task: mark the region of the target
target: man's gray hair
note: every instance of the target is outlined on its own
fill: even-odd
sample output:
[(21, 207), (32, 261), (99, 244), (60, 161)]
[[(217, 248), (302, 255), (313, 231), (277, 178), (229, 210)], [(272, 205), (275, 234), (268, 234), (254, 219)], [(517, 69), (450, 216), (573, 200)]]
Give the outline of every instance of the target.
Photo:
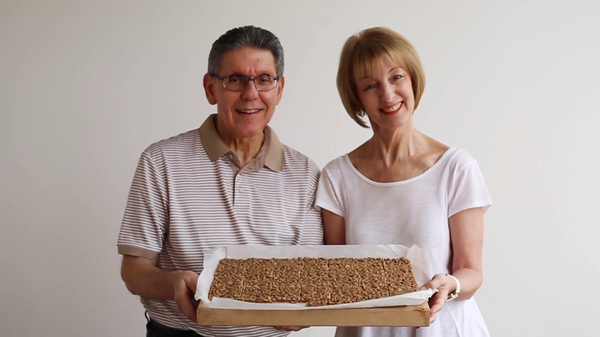
[(209, 54), (208, 65), (208, 74), (218, 74), (222, 65), (222, 57), (227, 51), (236, 50), (245, 47), (251, 47), (263, 50), (267, 50), (271, 51), (275, 61), (277, 76), (282, 76), (284, 68), (284, 56), (283, 49), (278, 38), (268, 30), (252, 26), (245, 26), (232, 29), (228, 31), (217, 39), (213, 44)]

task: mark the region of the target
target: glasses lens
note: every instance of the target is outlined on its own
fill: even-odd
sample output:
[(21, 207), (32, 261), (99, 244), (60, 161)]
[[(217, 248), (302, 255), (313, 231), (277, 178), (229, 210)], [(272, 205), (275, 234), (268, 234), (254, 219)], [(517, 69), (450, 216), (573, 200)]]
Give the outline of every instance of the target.
[[(238, 75), (232, 75), (224, 78), (223, 80), (225, 87), (231, 90), (236, 91), (241, 91), (245, 90), (249, 80), (247, 77)], [(261, 91), (265, 91), (273, 89), (277, 83), (277, 79), (268, 75), (263, 75), (254, 79), (257, 90)]]
[(276, 79), (268, 75), (262, 75), (255, 79), (255, 83), (258, 90), (269, 90), (273, 88), (276, 84)]
[(232, 75), (224, 79), (224, 83), (226, 88), (237, 91), (241, 91), (244, 90), (248, 82), (247, 78), (240, 76), (236, 75)]

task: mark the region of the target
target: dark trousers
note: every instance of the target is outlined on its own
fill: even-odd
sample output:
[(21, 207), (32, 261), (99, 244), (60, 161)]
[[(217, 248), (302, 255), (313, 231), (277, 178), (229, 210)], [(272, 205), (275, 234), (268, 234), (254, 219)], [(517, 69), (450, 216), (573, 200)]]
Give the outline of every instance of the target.
[(155, 321), (151, 320), (146, 312), (146, 317), (147, 321), (146, 328), (147, 332), (146, 337), (203, 337), (191, 330), (181, 330), (169, 327), (161, 324)]

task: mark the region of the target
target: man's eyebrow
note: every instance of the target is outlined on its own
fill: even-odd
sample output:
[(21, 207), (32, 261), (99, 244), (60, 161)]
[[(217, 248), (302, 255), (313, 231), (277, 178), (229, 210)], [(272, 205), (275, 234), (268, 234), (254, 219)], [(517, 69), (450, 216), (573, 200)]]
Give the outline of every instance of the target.
[[(242, 73), (234, 71), (229, 75), (227, 76), (233, 76), (250, 77), (248, 78), (252, 77)], [(271, 75), (271, 73), (269, 72), (263, 72), (253, 77), (256, 77), (257, 77), (265, 75), (273, 77), (277, 76), (275, 75)]]
[(231, 72), (233, 73), (229, 73), (231, 74), (227, 76), (237, 76), (248, 77), (243, 74), (239, 72)]

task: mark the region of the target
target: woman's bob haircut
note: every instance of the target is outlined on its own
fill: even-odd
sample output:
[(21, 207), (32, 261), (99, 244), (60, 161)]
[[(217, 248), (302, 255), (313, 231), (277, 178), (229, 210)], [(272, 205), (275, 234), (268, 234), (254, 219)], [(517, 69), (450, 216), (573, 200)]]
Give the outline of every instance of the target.
[(418, 54), (410, 42), (397, 32), (385, 27), (376, 27), (364, 30), (359, 33), (348, 38), (343, 47), (341, 54), (336, 83), (344, 107), (351, 118), (364, 128), (368, 127), (363, 118), (365, 112), (359, 98), (356, 84), (356, 80), (372, 74), (372, 67), (386, 58), (397, 64), (410, 75), (415, 103), (414, 109), (416, 110), (425, 87), (425, 78), (423, 70)]

